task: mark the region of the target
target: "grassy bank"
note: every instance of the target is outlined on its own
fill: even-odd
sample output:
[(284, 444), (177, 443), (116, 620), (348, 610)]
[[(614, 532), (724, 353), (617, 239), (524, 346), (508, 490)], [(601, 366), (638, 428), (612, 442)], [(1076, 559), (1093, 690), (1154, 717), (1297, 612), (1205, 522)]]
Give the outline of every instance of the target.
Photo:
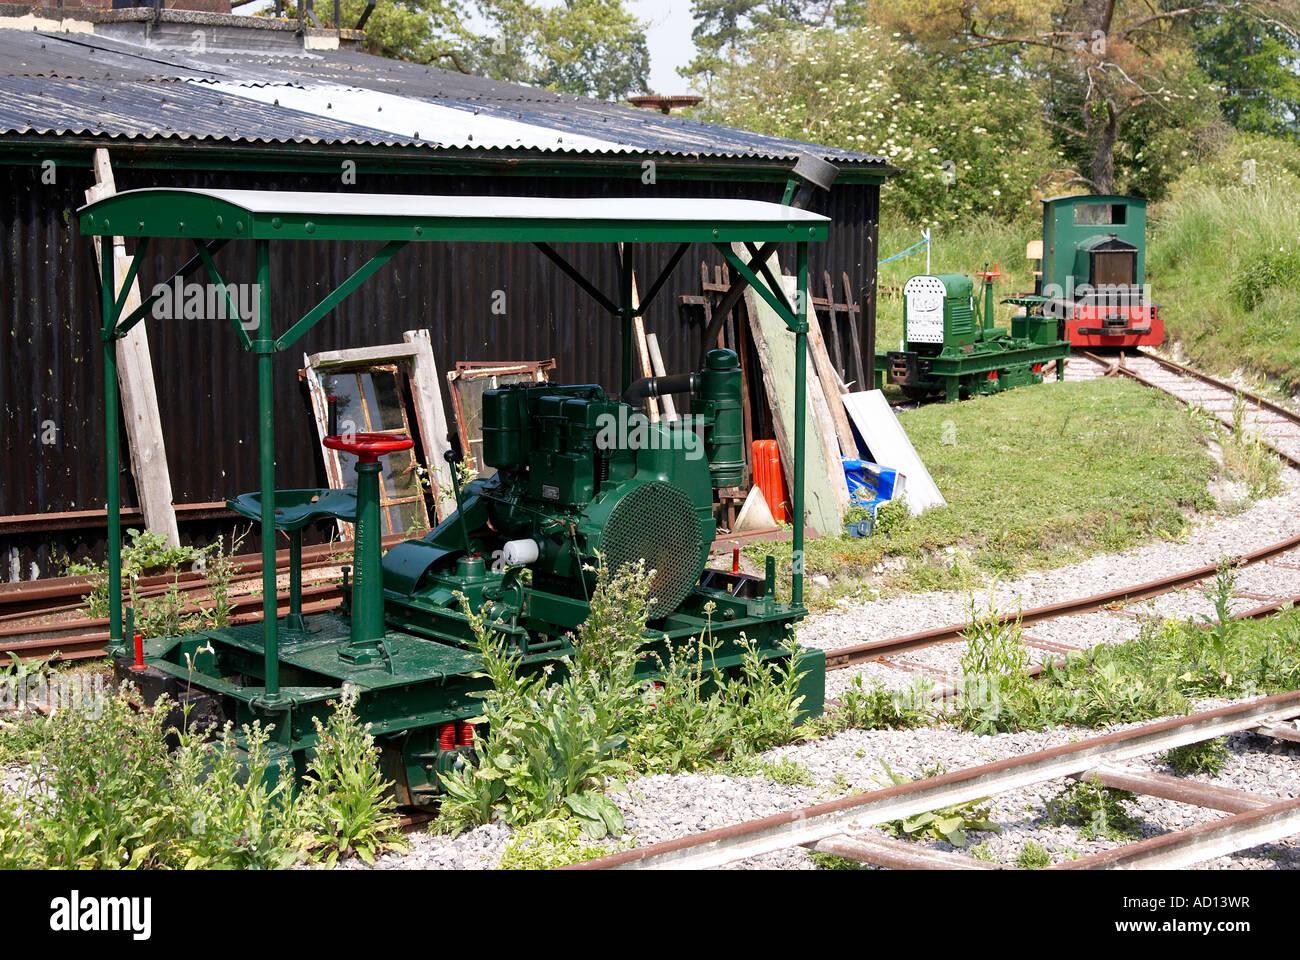
[(1176, 185), (1170, 199), (1152, 208), (1148, 278), (1166, 321), (1168, 337), (1193, 363), (1222, 375), (1240, 371), (1269, 379), (1288, 394), (1300, 389), (1300, 204), (1300, 147), (1271, 140), (1239, 138), (1212, 162), (1195, 168)]
[[(1014, 574), (1027, 568), (1062, 564), (1093, 553), (1118, 551), (1154, 538), (1176, 538), (1186, 531), (1191, 513), (1217, 507), (1206, 485), (1219, 468), (1207, 449), (1203, 423), (1168, 396), (1127, 381), (1105, 380), (1028, 388), (953, 405), (932, 404), (904, 414), (902, 424), (949, 504), (926, 513), (889, 532), (866, 539), (822, 538), (808, 542), (807, 572), (830, 578), (831, 587), (812, 591), (814, 604), (860, 588), (865, 579), (873, 586), (918, 590), (959, 586), (974, 576)], [(761, 556), (771, 548), (750, 547), (750, 559), (761, 567)]]

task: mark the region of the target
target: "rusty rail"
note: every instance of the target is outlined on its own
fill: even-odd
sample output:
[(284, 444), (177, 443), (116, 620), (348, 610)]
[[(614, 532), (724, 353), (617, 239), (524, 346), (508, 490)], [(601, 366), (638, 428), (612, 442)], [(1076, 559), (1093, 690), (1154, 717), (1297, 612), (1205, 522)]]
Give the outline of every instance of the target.
[[(693, 869), (713, 867), (796, 846), (815, 846), (822, 841), (890, 821), (1056, 779), (1086, 775), (1088, 771), (1180, 746), (1257, 728), (1268, 723), (1300, 716), (1300, 689), (1115, 732), (1025, 755), (945, 773), (939, 776), (838, 799), (624, 851), (571, 866), (575, 869), (643, 868)], [(1196, 850), (1164, 837), (1133, 846), (1137, 857), (1162, 865), (1158, 853), (1171, 845), (1177, 847), (1165, 860), (1184, 863), (1194, 854), (1221, 855), (1227, 845), (1239, 849), (1265, 841), (1257, 838), (1300, 831), (1300, 799), (1275, 802), (1190, 831), (1206, 835), (1214, 826), (1227, 826)]]
[[(1143, 583), (1001, 616), (999, 622), (1008, 625), (1018, 622), (1024, 625), (1097, 611), (1112, 605), (1131, 602), (1171, 592), (1215, 575), (1218, 567), (1215, 563)], [(949, 625), (915, 633), (826, 651), (827, 669), (841, 669), (857, 664), (921, 648), (960, 640), (969, 627), (966, 623)], [(1233, 558), (1229, 561), (1236, 566), (1247, 566), (1270, 559), (1300, 547), (1300, 534)], [(1259, 616), (1261, 611), (1271, 612), (1286, 603), (1300, 598), (1289, 598), (1272, 605), (1267, 605), (1251, 612)]]

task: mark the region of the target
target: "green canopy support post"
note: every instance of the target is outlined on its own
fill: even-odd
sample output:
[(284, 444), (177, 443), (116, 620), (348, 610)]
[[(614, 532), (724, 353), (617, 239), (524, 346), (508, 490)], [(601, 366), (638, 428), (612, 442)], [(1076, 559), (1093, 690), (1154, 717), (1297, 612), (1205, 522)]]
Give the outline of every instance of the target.
[(290, 609), (286, 622), (287, 629), (299, 633), (306, 632), (305, 623), (302, 612), (302, 534), (300, 528), (290, 531)]
[(104, 355), (104, 391), (107, 545), (109, 620), (110, 645), (123, 649), (120, 496), (119, 395), (116, 349), (118, 334), (116, 329), (118, 314), (115, 292), (114, 254), (111, 236), (101, 239), (102, 336)]
[(261, 520), (265, 665), (264, 698), (267, 705), (280, 701), (278, 641), (275, 504), (275, 469), (272, 361), (275, 349), (271, 326), (269, 241), (262, 239), (256, 243), (256, 263), (258, 290), (258, 317), (257, 336), (252, 348), (257, 355)]
[(634, 332), (633, 322), (635, 313), (633, 302), (633, 244), (623, 243), (620, 267), (620, 310), (622, 349), (622, 379), (621, 390), (627, 390), (636, 379)]
[(792, 566), (792, 605), (801, 606), (803, 601), (805, 488), (804, 480), (806, 436), (807, 344), (808, 335), (807, 304), (809, 270), (808, 265), (808, 243), (802, 242), (797, 245), (797, 287), (794, 308), (796, 349), (795, 364), (795, 416), (793, 497)]

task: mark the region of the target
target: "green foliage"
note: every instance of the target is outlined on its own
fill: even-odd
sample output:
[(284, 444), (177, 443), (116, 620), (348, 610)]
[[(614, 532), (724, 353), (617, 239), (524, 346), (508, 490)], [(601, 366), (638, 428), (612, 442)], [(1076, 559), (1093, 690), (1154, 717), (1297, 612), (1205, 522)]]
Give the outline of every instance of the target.
[(1002, 219), (1029, 218), (1036, 213), (1033, 192), (1045, 170), (1060, 164), (1041, 116), (1041, 99), (999, 52), (972, 52), (958, 59), (922, 48), (873, 25), (845, 30), (789, 28), (755, 32), (743, 38), (735, 61), (718, 67), (716, 81), (708, 88), (700, 118), (756, 131), (885, 155), (903, 170), (883, 187), (881, 204), (915, 224), (961, 222), (986, 212)]
[(40, 866), (35, 856), (35, 845), (32, 835), (33, 827), (26, 819), (20, 802), (0, 792), (0, 871), (34, 868)]
[(1241, 12), (1231, 10), (1202, 17), (1196, 26), (1196, 52), (1200, 67), (1220, 91), (1219, 105), (1225, 117), (1239, 129), (1277, 135), (1295, 135), (1300, 114), (1300, 75), (1296, 69), (1300, 56), (1296, 39), (1277, 22), (1264, 23)]
[(887, 538), (892, 538), (895, 533), (900, 533), (905, 530), (912, 520), (912, 515), (906, 501), (900, 498), (890, 500), (880, 505), (877, 509), (872, 533), (881, 535)]
[[(990, 819), (991, 808), (980, 805), (986, 803), (987, 797), (930, 811), (881, 825), (892, 834), (914, 840), (927, 839), (943, 840), (959, 848), (966, 847), (968, 831), (1000, 833), (1001, 827)], [(896, 773), (882, 759), (881, 764), (892, 784), (899, 785), (912, 782), (912, 778)], [(926, 777), (937, 775), (945, 770), (941, 766), (925, 773)]]
[(107, 869), (158, 865), (157, 848), (169, 837), (169, 763), (163, 735), (170, 702), (164, 699), (149, 707), (131, 687), (125, 687), (96, 705), (64, 710), (47, 727), (49, 738), (34, 771), (36, 785), (29, 799), (37, 826), (41, 862), (51, 867)]
[(830, 732), (851, 728), (870, 729), (908, 729), (929, 725), (938, 715), (932, 699), (932, 683), (924, 677), (916, 677), (909, 688), (902, 691), (891, 691), (878, 680), (865, 687), (860, 674), (853, 677), (848, 688), (838, 697), (840, 706), (814, 722), (814, 730)]
[[(431, 63), (448, 69), (469, 68), (462, 51), (473, 36), (466, 27), (467, 6), (460, 0), (403, 0), (399, 3), (377, 3), (365, 23), (366, 45), (368, 51), (420, 63)], [(341, 22), (347, 29), (357, 25), (366, 6), (366, 0), (341, 0)], [(333, 26), (333, 3), (321, 3), (314, 6), (313, 11), (324, 26)], [(295, 0), (285, 0), (285, 16), (291, 19), (298, 17)], [(271, 15), (269, 10), (260, 15)]]
[(510, 835), (497, 868), (504, 870), (548, 870), (604, 856), (625, 848), (623, 844), (614, 845), (593, 843), (577, 821), (567, 819), (539, 821), (519, 827)]
[(1293, 269), (1298, 243), (1294, 226), (1300, 216), (1300, 144), (1292, 141), (1235, 133), (1219, 143), (1173, 186), (1169, 199), (1152, 209), (1147, 278), (1155, 291), (1177, 289), (1180, 299), (1197, 305), (1194, 311), (1170, 311), (1165, 319), (1170, 336), (1195, 366), (1225, 375), (1240, 371), (1276, 381), (1279, 388), (1290, 393), (1300, 387), (1300, 329), (1290, 320), (1300, 312), (1300, 273)]
[(469, 618), (483, 670), (478, 675), (490, 681), (476, 726), (487, 723), (487, 735), (474, 737), (479, 764), (443, 775), (443, 783), (448, 795), (440, 814), (448, 829), (455, 831), (500, 817), (513, 826), (574, 815), (593, 839), (622, 832), (621, 815), (599, 789), (606, 780), (624, 775), (631, 767), (614, 755), (624, 745), (638, 697), (633, 677), (636, 660), (635, 646), (648, 609), (648, 579), (641, 565), (612, 572), (602, 563), (591, 603), (594, 625), (582, 632), (572, 664), (565, 658), (566, 675), (558, 682), (550, 682), (551, 665), (536, 673), (522, 672), (520, 652), (501, 643), (481, 615), (470, 612), (467, 599), (460, 598)]
[[(285, 868), (314, 855), (332, 866), (340, 856), (356, 853), (371, 861), (378, 850), (401, 845), (392, 833), (397, 823), (374, 757), (373, 742), (345, 703), (321, 727), (320, 749), (309, 767), (312, 782), (295, 794), (292, 765), (273, 747), (269, 728), (256, 724), (235, 730), (230, 724), (211, 740), (189, 730), (167, 730), (166, 719), (175, 705), (165, 697), (147, 706), (133, 686), (125, 685), (101, 699), (64, 708), (40, 727), (45, 736), (32, 765), (33, 787), (18, 799), (0, 798), (0, 866), (23, 863), (45, 867), (107, 869), (152, 867), (199, 869)], [(176, 735), (177, 749), (167, 751), (167, 733)]]
[(1176, 774), (1183, 776), (1199, 773), (1217, 774), (1231, 754), (1225, 737), (1188, 744), (1174, 748), (1164, 754), (1163, 759)]
[(1225, 430), (1216, 416), (1214, 426), (1220, 442), (1224, 467), (1231, 477), (1246, 487), (1248, 500), (1280, 493), (1282, 462), (1263, 442), (1261, 437), (1246, 428), (1247, 403), (1239, 391), (1235, 396), (1230, 427)]
[(851, 859), (815, 851), (810, 851), (809, 856), (816, 867), (823, 870), (863, 870), (863, 865)]
[(740, 640), (741, 663), (729, 677), (713, 663), (718, 643), (707, 636), (652, 653), (659, 679), (647, 684), (636, 677), (645, 620), (650, 611), (649, 579), (641, 563), (614, 571), (601, 564), (591, 602), (591, 614), (575, 641), (573, 657), (562, 660), (563, 677), (550, 678), (551, 667), (531, 673), (521, 670), (521, 655), (498, 638), (480, 614), (468, 613), (487, 688), (482, 695), (482, 715), (473, 722), (488, 732), (475, 738), (478, 764), (446, 773), (442, 779), (446, 794), (438, 828), (454, 832), (498, 818), (516, 828), (543, 821), (574, 819), (590, 839), (621, 835), (624, 826), (618, 808), (603, 791), (630, 773), (675, 772), (708, 768), (718, 760), (754, 754), (797, 738), (802, 656), (795, 649), (788, 661), (766, 663), (755, 642)]
[(988, 841), (982, 841), (981, 843), (969, 848), (968, 853), (972, 858), (984, 862), (997, 862), (997, 858)]
[[(219, 628), (228, 625), (234, 607), (230, 584), (236, 573), (233, 557), (243, 538), (237, 537), (227, 553), (223, 538), (202, 549), (190, 546), (170, 547), (163, 535), (153, 531), (130, 529), (122, 548), (122, 579), (127, 592), (126, 601), (135, 611), (135, 627), (144, 637), (172, 636), (205, 628)], [(80, 563), (66, 565), (68, 575), (90, 575), (92, 587), (86, 597), (89, 617), (105, 618), (109, 611), (109, 588), (106, 561), (98, 565)], [(210, 581), (210, 605), (188, 613), (184, 609), (190, 601), (179, 589), (178, 577), (186, 566), (200, 572)], [(136, 582), (142, 576), (156, 575), (170, 571), (174, 581), (161, 593), (146, 593)]]
[(624, 0), (570, 0), (558, 5), (529, 0), (476, 0), (475, 4), (486, 28), (468, 42), (469, 60), (472, 70), (497, 79), (528, 83), (563, 92), (592, 96), (602, 99), (618, 99), (648, 89), (649, 54), (645, 38), (645, 27), (629, 10)]
[(313, 830), (312, 848), (330, 867), (341, 857), (358, 856), (367, 863), (373, 863), (376, 855), (386, 850), (405, 850), (405, 844), (399, 837), (395, 802), (379, 769), (375, 743), (369, 724), (362, 724), (354, 711), (357, 690), (347, 688), (324, 723), (313, 716), (317, 737), (316, 747), (307, 767), (307, 781), (303, 796), (307, 819)]
[(697, 54), (688, 65), (678, 71), (683, 77), (708, 80), (731, 63), (747, 39), (756, 33), (778, 31), (791, 25), (806, 23), (810, 0), (691, 0), (691, 14), (695, 25), (691, 34)]
[(180, 733), (180, 745), (172, 762), (169, 793), (174, 829), (167, 849), (158, 851), (172, 865), (189, 869), (284, 869), (302, 860), (311, 838), (305, 805), (293, 796), (293, 767), (285, 761), (272, 762), (269, 746), (269, 729), (258, 724), (243, 727), (239, 743), (235, 739), (233, 726), (228, 725), (214, 741), (188, 731)]
[(789, 758), (782, 758), (774, 762), (761, 761), (758, 765), (759, 772), (768, 779), (779, 784), (795, 786), (806, 786), (815, 787), (818, 783), (806, 766)]
[(1232, 276), (1229, 288), (1238, 305), (1245, 311), (1254, 311), (1266, 300), (1270, 292), (1279, 289), (1294, 289), (1300, 282), (1300, 249), (1280, 248), (1276, 250), (1262, 251), (1257, 258), (1243, 265), (1241, 269)]
[(1072, 825), (1080, 828), (1085, 838), (1118, 840), (1140, 835), (1139, 823), (1126, 809), (1135, 801), (1134, 795), (1126, 791), (1105, 788), (1095, 778), (1091, 781), (1079, 781), (1065, 787), (1046, 804), (1046, 815), (1053, 825)]
[(1046, 848), (1031, 839), (1022, 845), (1017, 856), (1016, 864), (1020, 869), (1029, 870), (1037, 870), (1044, 869), (1051, 865), (1051, 859), (1050, 854)]
[(1013, 702), (1024, 695), (1029, 684), (1029, 654), (1022, 642), (1019, 615), (1014, 621), (1005, 622), (995, 604), (990, 590), (989, 605), (981, 611), (971, 595), (967, 600), (967, 620), (969, 625), (963, 633), (966, 645), (960, 659), (960, 668), (964, 681), (964, 689), (957, 708), (957, 722), (965, 728), (980, 734), (998, 730), (1004, 702)]

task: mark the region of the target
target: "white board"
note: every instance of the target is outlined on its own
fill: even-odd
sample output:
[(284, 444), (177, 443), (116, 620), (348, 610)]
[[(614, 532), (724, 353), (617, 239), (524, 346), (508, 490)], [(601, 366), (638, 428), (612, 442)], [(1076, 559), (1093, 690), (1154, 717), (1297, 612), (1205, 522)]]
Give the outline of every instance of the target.
[(870, 390), (843, 395), (842, 399), (850, 418), (868, 449), (871, 460), (881, 466), (897, 470), (906, 478), (903, 495), (911, 513), (916, 516), (929, 507), (946, 505), (946, 502), (914, 448), (881, 390)]

